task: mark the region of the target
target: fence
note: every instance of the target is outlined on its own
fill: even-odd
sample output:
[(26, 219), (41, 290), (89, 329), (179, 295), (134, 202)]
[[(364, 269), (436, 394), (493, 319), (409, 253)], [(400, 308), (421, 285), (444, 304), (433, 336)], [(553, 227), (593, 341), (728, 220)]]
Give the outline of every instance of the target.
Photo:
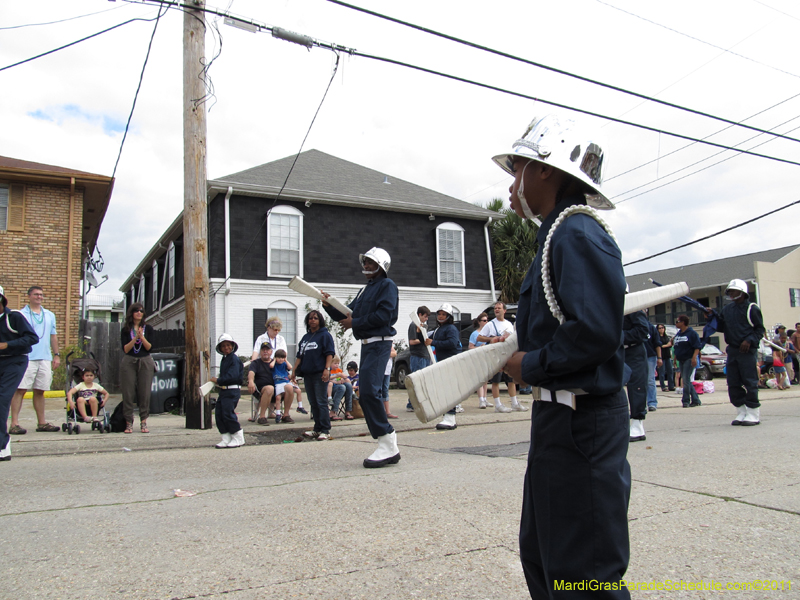
[[(84, 341), (83, 350), (88, 356), (90, 351), (102, 366), (102, 385), (111, 393), (120, 393), (119, 367), (122, 355), (121, 333), (122, 323), (92, 321), (82, 320), (79, 329), (79, 339)], [(181, 329), (173, 330), (155, 330), (149, 340), (152, 345), (150, 352), (166, 352), (183, 353), (185, 346), (185, 330)]]

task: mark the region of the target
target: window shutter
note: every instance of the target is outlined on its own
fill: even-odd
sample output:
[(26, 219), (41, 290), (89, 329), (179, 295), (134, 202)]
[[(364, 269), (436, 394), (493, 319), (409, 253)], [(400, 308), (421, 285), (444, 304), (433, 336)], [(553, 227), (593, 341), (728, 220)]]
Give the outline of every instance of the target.
[(19, 293), (8, 292), (5, 295), (7, 302), (7, 307), (12, 310), (19, 310), (22, 308), (21, 301), (21, 294)]
[(8, 231), (24, 231), (25, 215), (25, 186), (22, 184), (12, 184), (9, 185), (9, 198), (7, 228)]

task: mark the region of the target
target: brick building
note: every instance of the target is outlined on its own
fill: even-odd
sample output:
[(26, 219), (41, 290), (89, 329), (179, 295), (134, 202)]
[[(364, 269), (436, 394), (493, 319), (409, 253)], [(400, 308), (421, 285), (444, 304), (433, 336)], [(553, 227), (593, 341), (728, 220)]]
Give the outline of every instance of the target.
[(0, 156), (0, 250), (5, 261), (0, 280), (11, 308), (22, 308), (25, 303), (25, 294), (30, 285), (41, 285), (45, 292), (44, 306), (56, 314), (59, 342), (62, 347), (76, 343), (79, 323), (83, 256), (94, 251), (102, 221), (107, 209), (113, 187), (113, 178), (65, 168)]

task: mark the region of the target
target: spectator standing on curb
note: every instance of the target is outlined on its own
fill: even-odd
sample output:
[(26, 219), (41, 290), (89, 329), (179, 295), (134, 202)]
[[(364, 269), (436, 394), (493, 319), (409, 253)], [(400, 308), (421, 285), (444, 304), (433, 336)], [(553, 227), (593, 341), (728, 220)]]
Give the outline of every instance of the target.
[(132, 434), (134, 406), (138, 404), (141, 433), (149, 433), (147, 422), (149, 413), (152, 383), (155, 372), (155, 364), (150, 354), (151, 344), (149, 340), (153, 334), (153, 328), (146, 323), (146, 315), (144, 307), (141, 303), (134, 303), (129, 308), (120, 335), (124, 354), (121, 359), (120, 374), (120, 385), (123, 397), (123, 409), (126, 422), (125, 434)]
[[(444, 303), (437, 309), (437, 328), (429, 334), (434, 346), (438, 363), (461, 353), (461, 346), (458, 328), (454, 325), (453, 308), (449, 303)], [(434, 427), (438, 430), (453, 430), (457, 427), (456, 420), (456, 409), (455, 407), (443, 415), (441, 421)]]
[(679, 330), (673, 341), (675, 356), (679, 363), (682, 382), (682, 407), (693, 407), (702, 405), (693, 385), (693, 374), (696, 367), (696, 362), (703, 344), (698, 335), (689, 325), (689, 317), (683, 314), (678, 316), (676, 323)]
[[(657, 326), (657, 330), (661, 343), (662, 364), (658, 369), (659, 381), (662, 391), (675, 391), (675, 385), (672, 360), (672, 341), (666, 332), (666, 328), (665, 324), (659, 323)], [(665, 386), (665, 379), (667, 384)]]
[(23, 315), (18, 311), (12, 311), (7, 308), (7, 300), (4, 294), (4, 289), (0, 287), (0, 367), (0, 461), (7, 461), (11, 459), (10, 439), (8, 431), (8, 415), (14, 393), (18, 388), (27, 368), (29, 353), (38, 340), (38, 336)]
[(325, 325), (324, 317), (319, 310), (311, 310), (305, 317), (306, 333), (300, 341), (294, 368), (292, 372), (292, 382), (296, 384), (296, 377), (303, 376), (307, 397), (311, 408), (314, 425), (312, 430), (304, 432), (302, 436), (319, 441), (326, 441), (330, 439), (331, 424), (329, 406), (327, 400), (327, 385), (330, 378), (331, 365), (335, 350), (335, 345), (332, 337)]
[(630, 442), (642, 441), (646, 439), (643, 421), (647, 418), (647, 378), (648, 364), (645, 346), (648, 342), (648, 324), (647, 319), (643, 311), (639, 311), (624, 316), (622, 329), (625, 352), (625, 363), (631, 371), (627, 384), (627, 392), (630, 416)]
[[(409, 352), (410, 350), (409, 363), (409, 372), (412, 373), (427, 367), (431, 362), (428, 347), (432, 341), (424, 335), (413, 321), (409, 326), (408, 332)], [(426, 324), (430, 314), (428, 307), (423, 305), (417, 308), (417, 316), (422, 324)], [(409, 398), (406, 408), (406, 412), (415, 412)]]
[(647, 355), (647, 410), (651, 412), (657, 410), (656, 373), (657, 369), (662, 366), (661, 341), (655, 326), (648, 319), (648, 338), (645, 347)]
[[(791, 383), (796, 384), (800, 383), (800, 356), (796, 352), (792, 357), (794, 369), (794, 379)], [(793, 345), (798, 352), (800, 352), (800, 323), (795, 323), (795, 330), (791, 334), (790, 338)]]
[(733, 302), (725, 305), (720, 312), (709, 310), (705, 312), (709, 321), (715, 314), (717, 318), (717, 330), (724, 333), (727, 354), (726, 377), (730, 402), (737, 408), (737, 417), (732, 421), (731, 425), (757, 425), (760, 421), (760, 403), (758, 397), (759, 374), (757, 363), (757, 351), (761, 340), (765, 333), (762, 314), (757, 304), (749, 302), (749, 296), (746, 283), (739, 279), (733, 279), (728, 285), (725, 293)]
[(24, 395), (29, 389), (33, 389), (33, 404), (37, 419), (37, 432), (59, 432), (60, 428), (47, 422), (45, 416), (45, 391), (49, 390), (52, 382), (53, 370), (60, 366), (60, 358), (55, 315), (43, 307), (44, 292), (41, 286), (31, 286), (27, 292), (29, 303), (20, 312), (28, 321), (37, 335), (38, 341), (28, 356), (29, 362), (24, 376), (12, 399), (11, 410), (11, 425), (8, 433), (17, 435), (24, 434), (28, 431), (19, 425), (19, 416), (23, 403)]
[[(496, 412), (505, 413), (513, 411), (527, 411), (525, 407), (518, 402), (516, 384), (501, 370), (491, 379), (493, 399)], [(494, 306), (495, 317), (485, 325), (477, 337), (477, 341), (491, 344), (501, 342), (514, 332), (514, 326), (504, 318), (506, 307), (505, 302), (497, 301)], [(500, 383), (505, 379), (512, 407), (505, 407), (500, 400)]]
[[(469, 339), (469, 350), (474, 349), (486, 344), (484, 342), (479, 342), (477, 339), (481, 329), (488, 323), (488, 314), (482, 311), (476, 318), (473, 323), (474, 329)], [(485, 409), (488, 407), (487, 398), (487, 392), (488, 382), (483, 384), (478, 388), (479, 402), (479, 409)]]

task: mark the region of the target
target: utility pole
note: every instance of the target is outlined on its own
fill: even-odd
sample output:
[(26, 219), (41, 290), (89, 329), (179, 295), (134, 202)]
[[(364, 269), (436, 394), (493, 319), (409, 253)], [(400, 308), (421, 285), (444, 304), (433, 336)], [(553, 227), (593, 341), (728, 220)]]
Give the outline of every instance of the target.
[(183, 53), (183, 118), (184, 140), (184, 205), (183, 220), (184, 286), (186, 317), (186, 354), (185, 397), (186, 429), (208, 429), (212, 426), (209, 400), (200, 394), (199, 387), (209, 375), (209, 323), (206, 164), (206, 123), (204, 73), (205, 14), (202, 9), (205, 0), (192, 0), (184, 4)]

